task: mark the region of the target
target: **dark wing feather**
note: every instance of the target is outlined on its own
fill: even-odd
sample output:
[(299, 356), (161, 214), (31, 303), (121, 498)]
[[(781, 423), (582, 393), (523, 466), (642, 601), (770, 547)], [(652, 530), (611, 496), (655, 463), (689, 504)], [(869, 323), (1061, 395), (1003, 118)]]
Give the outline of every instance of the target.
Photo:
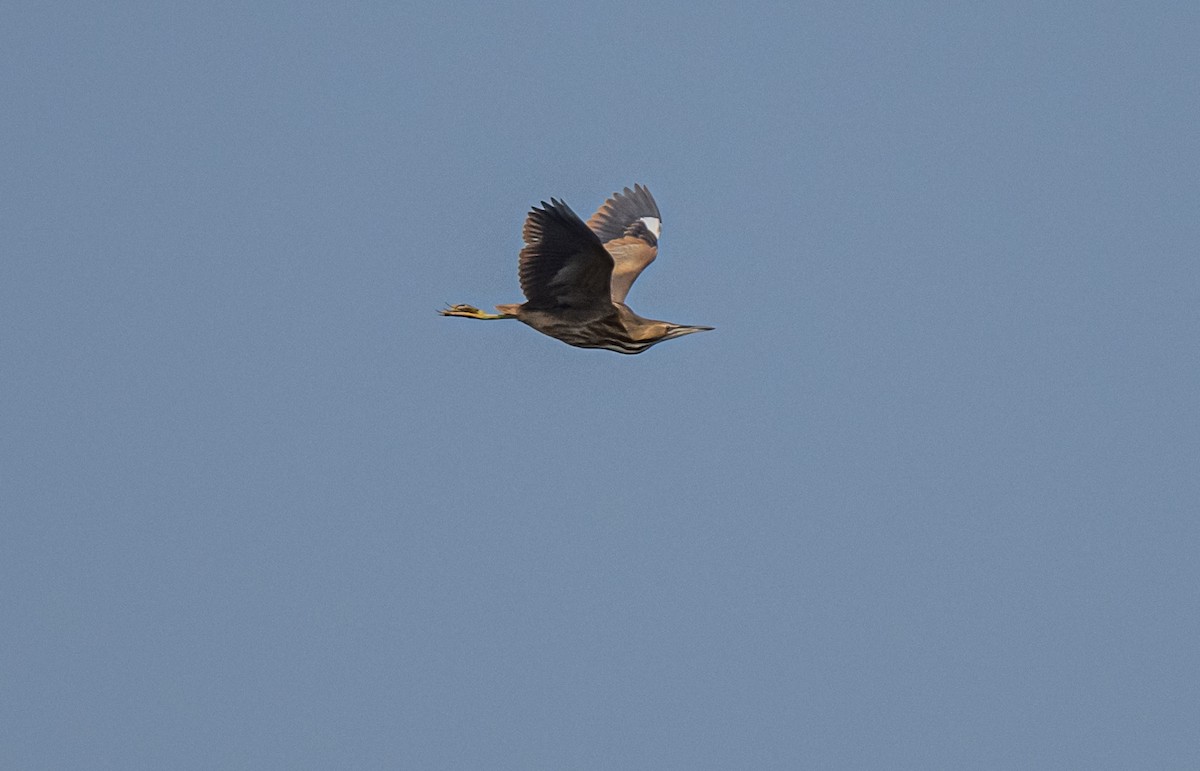
[(523, 227), (523, 236), (526, 246), (520, 251), (519, 264), (520, 284), (531, 308), (539, 309), (586, 308), (611, 308), (611, 278), (614, 262), (598, 237), (587, 226), (565, 203), (552, 198), (549, 204), (542, 202), (541, 209), (535, 207), (530, 212)]
[(655, 201), (647, 189), (638, 183), (632, 190), (626, 186), (622, 192), (614, 193), (586, 223), (598, 235), (615, 262), (611, 283), (613, 302), (624, 302), (630, 288), (642, 271), (657, 257), (658, 231), (661, 227), (661, 216)]

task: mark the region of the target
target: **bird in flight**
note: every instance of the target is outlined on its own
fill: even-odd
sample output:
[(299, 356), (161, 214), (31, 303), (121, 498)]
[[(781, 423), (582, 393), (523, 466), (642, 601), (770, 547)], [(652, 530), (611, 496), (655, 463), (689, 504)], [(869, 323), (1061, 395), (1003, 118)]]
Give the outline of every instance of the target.
[(637, 354), (662, 341), (714, 328), (684, 325), (643, 318), (632, 311), (624, 301), (634, 281), (656, 257), (662, 218), (651, 193), (639, 183), (612, 195), (585, 224), (564, 202), (553, 198), (530, 211), (523, 227), (524, 248), (519, 252), (519, 279), (526, 303), (497, 305), (498, 314), (488, 314), (471, 305), (457, 304), (438, 311), (443, 315), (486, 320), (514, 318), (546, 335), (577, 347), (604, 349), (624, 354)]

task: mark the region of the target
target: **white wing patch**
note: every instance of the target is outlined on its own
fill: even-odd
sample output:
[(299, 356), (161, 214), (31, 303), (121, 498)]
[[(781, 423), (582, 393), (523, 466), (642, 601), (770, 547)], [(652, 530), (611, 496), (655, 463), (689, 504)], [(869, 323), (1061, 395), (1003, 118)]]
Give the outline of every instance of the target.
[(661, 237), (661, 222), (658, 218), (649, 216), (647, 217), (642, 217), (641, 220), (645, 225), (649, 231), (653, 233), (656, 239)]

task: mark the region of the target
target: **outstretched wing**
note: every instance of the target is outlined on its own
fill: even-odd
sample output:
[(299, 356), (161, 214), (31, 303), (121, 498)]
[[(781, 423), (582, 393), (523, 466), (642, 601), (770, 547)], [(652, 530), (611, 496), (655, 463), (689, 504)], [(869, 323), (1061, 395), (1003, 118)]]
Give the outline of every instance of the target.
[(575, 308), (611, 308), (611, 279), (614, 262), (595, 233), (562, 201), (551, 199), (550, 203), (542, 202), (540, 209), (535, 207), (530, 211), (523, 228), (523, 237), (526, 244), (519, 255), (519, 275), (521, 287), (531, 308), (540, 309)]
[(588, 221), (588, 227), (597, 234), (614, 261), (611, 283), (612, 301), (623, 303), (632, 285), (640, 274), (656, 257), (658, 238), (661, 233), (661, 216), (655, 201), (647, 189), (638, 183), (632, 190), (626, 186), (622, 192), (614, 193)]

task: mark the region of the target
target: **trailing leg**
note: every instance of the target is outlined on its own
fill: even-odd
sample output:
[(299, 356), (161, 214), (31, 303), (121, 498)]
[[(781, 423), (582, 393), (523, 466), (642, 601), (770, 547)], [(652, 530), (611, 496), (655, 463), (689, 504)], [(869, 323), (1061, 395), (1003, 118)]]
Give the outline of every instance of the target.
[(516, 318), (515, 315), (505, 313), (497, 314), (491, 314), (484, 312), (473, 306), (465, 304), (456, 304), (437, 311), (444, 316), (455, 316), (485, 320)]

